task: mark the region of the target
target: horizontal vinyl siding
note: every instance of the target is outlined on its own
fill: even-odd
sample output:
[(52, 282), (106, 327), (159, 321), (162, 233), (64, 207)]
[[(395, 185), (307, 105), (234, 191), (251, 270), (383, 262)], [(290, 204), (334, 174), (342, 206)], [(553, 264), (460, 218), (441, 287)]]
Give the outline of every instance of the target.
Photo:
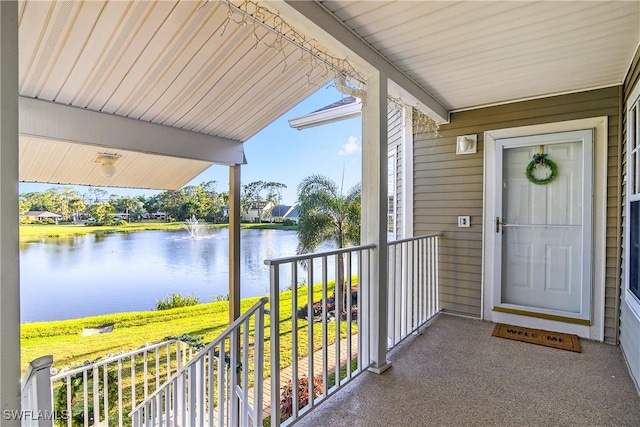
[[(632, 375), (636, 383), (640, 388), (640, 321), (630, 309), (624, 300), (624, 291), (626, 287), (625, 256), (624, 239), (623, 244), (621, 268), (621, 285), (620, 287), (622, 294), (620, 306), (620, 330), (619, 341)], [(623, 235), (624, 237), (624, 221), (626, 201), (626, 184), (625, 186), (627, 171), (627, 131), (626, 103), (632, 91), (636, 84), (640, 84), (640, 50), (636, 52), (635, 58), (627, 76), (623, 88), (624, 104), (622, 126), (622, 157), (621, 161), (623, 174), (625, 178), (623, 181), (622, 197)]]
[[(414, 139), (414, 234), (419, 235), (443, 232), (445, 237), (440, 241), (439, 263), (440, 273), (440, 303), (444, 310), (467, 315), (480, 316), (481, 299), (482, 245), (482, 224), (483, 194), (482, 185), (483, 163), (483, 147), (479, 145), (477, 154), (460, 156), (455, 156), (455, 136), (449, 136), (448, 128), (454, 129), (457, 117), (454, 113), (451, 125), (441, 127), (440, 131), (443, 136), (434, 141), (417, 134)], [(457, 219), (458, 215), (471, 215), (471, 227), (467, 229), (457, 228)]]
[[(595, 117), (608, 116), (608, 120), (607, 217), (606, 255), (607, 259), (606, 279), (605, 338), (607, 342), (615, 342), (617, 318), (616, 290), (619, 273), (619, 240), (617, 230), (619, 219), (618, 143), (619, 139), (619, 87), (608, 88), (455, 113), (451, 115), (451, 123), (440, 126), (440, 136), (434, 141), (421, 134), (415, 135), (414, 150), (414, 222), (415, 234), (443, 233), (440, 252), (440, 267), (441, 307), (445, 310), (479, 317), (481, 310), (483, 205), (483, 165), (484, 145), (483, 136), (484, 131)], [(456, 136), (476, 133), (478, 137), (478, 153), (469, 155), (455, 155)], [(457, 218), (461, 215), (470, 215), (471, 228), (457, 228)]]

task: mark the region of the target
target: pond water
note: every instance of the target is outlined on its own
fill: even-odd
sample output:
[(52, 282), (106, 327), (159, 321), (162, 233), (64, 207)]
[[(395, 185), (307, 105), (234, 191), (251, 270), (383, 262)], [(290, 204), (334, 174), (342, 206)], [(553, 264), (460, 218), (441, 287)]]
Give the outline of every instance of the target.
[[(229, 249), (228, 228), (204, 231), (202, 238), (192, 239), (187, 231), (143, 231), (130, 233), (94, 234), (23, 244), (20, 252), (21, 274), (21, 310), (22, 322), (58, 320), (119, 312), (153, 310), (157, 299), (166, 298), (169, 293), (193, 294), (203, 302), (210, 302), (213, 295), (228, 295), (228, 253)], [(263, 264), (265, 259), (295, 255), (298, 242), (296, 231), (242, 229), (241, 234), (241, 297), (269, 295), (269, 267)], [(286, 275), (282, 280), (281, 289), (291, 286)]]

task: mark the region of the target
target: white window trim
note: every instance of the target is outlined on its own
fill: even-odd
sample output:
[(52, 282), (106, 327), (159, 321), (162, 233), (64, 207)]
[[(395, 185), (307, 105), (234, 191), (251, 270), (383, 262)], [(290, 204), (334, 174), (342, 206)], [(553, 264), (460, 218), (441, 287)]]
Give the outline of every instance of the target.
[[(396, 240), (398, 235), (397, 218), (397, 184), (398, 180), (397, 165), (397, 153), (398, 149), (396, 145), (388, 151), (388, 165), (390, 160), (393, 167), (388, 169), (388, 180), (389, 176), (393, 175), (392, 184), (392, 188), (388, 188), (388, 196), (392, 195), (393, 199), (392, 200), (393, 205), (388, 207), (392, 208), (389, 210), (391, 213), (387, 212), (387, 232), (391, 234), (393, 240)], [(389, 216), (393, 216), (393, 230), (391, 233), (388, 228), (389, 220)]]
[(626, 195), (624, 223), (624, 228), (625, 250), (624, 257), (625, 261), (624, 288), (624, 300), (634, 315), (640, 320), (640, 300), (631, 292), (629, 280), (630, 274), (630, 256), (629, 252), (630, 246), (630, 205), (631, 201), (640, 201), (640, 191), (635, 195), (631, 195), (631, 186), (628, 181), (632, 178), (630, 175), (631, 153), (631, 142), (637, 143), (636, 138), (640, 138), (640, 117), (636, 121), (636, 136), (631, 136), (632, 126), (631, 128), (630, 112), (635, 104), (637, 113), (640, 116), (640, 82), (637, 82), (626, 104), (627, 126), (627, 139), (626, 143), (627, 163), (625, 173)]
[(402, 157), (401, 169), (402, 185), (401, 211), (402, 219), (402, 229), (401, 238), (409, 238), (414, 236), (413, 221), (413, 163), (414, 159), (413, 140), (412, 107), (403, 107), (403, 120)]

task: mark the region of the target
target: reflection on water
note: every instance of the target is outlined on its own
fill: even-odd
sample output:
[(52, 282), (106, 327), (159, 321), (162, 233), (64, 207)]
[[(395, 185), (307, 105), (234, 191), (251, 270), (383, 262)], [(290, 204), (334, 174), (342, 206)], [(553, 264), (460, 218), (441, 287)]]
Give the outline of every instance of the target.
[[(209, 302), (214, 295), (228, 294), (228, 229), (209, 230), (204, 239), (187, 239), (187, 230), (104, 234), (90, 234), (21, 245), (20, 259), (21, 267), (21, 313), (23, 322), (56, 320), (119, 312), (155, 309), (155, 302), (171, 293), (194, 294), (203, 302)], [(241, 231), (241, 297), (267, 295), (269, 290), (269, 268), (263, 264), (265, 259), (295, 255), (298, 239), (295, 231), (246, 229)], [(285, 273), (281, 281), (281, 289), (289, 287), (290, 273)]]

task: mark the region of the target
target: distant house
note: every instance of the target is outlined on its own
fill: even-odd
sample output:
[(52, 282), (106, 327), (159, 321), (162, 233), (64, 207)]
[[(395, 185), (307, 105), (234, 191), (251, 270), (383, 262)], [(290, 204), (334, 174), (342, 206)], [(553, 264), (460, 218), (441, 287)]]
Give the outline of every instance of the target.
[(47, 211), (27, 211), (23, 216), (23, 220), (30, 221), (44, 221), (53, 220), (57, 223), (62, 219), (62, 215), (61, 215)]
[(114, 219), (118, 220), (122, 220), (129, 221), (129, 214), (127, 213), (123, 213), (119, 212), (114, 215)]
[(168, 215), (167, 214), (166, 212), (161, 212), (159, 211), (152, 214), (151, 215), (152, 218), (158, 220), (163, 219), (161, 220), (166, 220)]
[(258, 222), (262, 219), (268, 218), (270, 212), (273, 207), (273, 203), (261, 201), (253, 203), (252, 207), (247, 211), (243, 211), (241, 220), (247, 222)]
[(286, 215), (292, 208), (292, 206), (284, 205), (275, 205), (271, 210), (271, 214), (270, 218), (271, 222), (282, 222), (284, 219)]
[(295, 206), (281, 205), (277, 205), (272, 208), (271, 213), (271, 222), (283, 222), (286, 218), (294, 221), (297, 223), (298, 218), (297, 211)]

